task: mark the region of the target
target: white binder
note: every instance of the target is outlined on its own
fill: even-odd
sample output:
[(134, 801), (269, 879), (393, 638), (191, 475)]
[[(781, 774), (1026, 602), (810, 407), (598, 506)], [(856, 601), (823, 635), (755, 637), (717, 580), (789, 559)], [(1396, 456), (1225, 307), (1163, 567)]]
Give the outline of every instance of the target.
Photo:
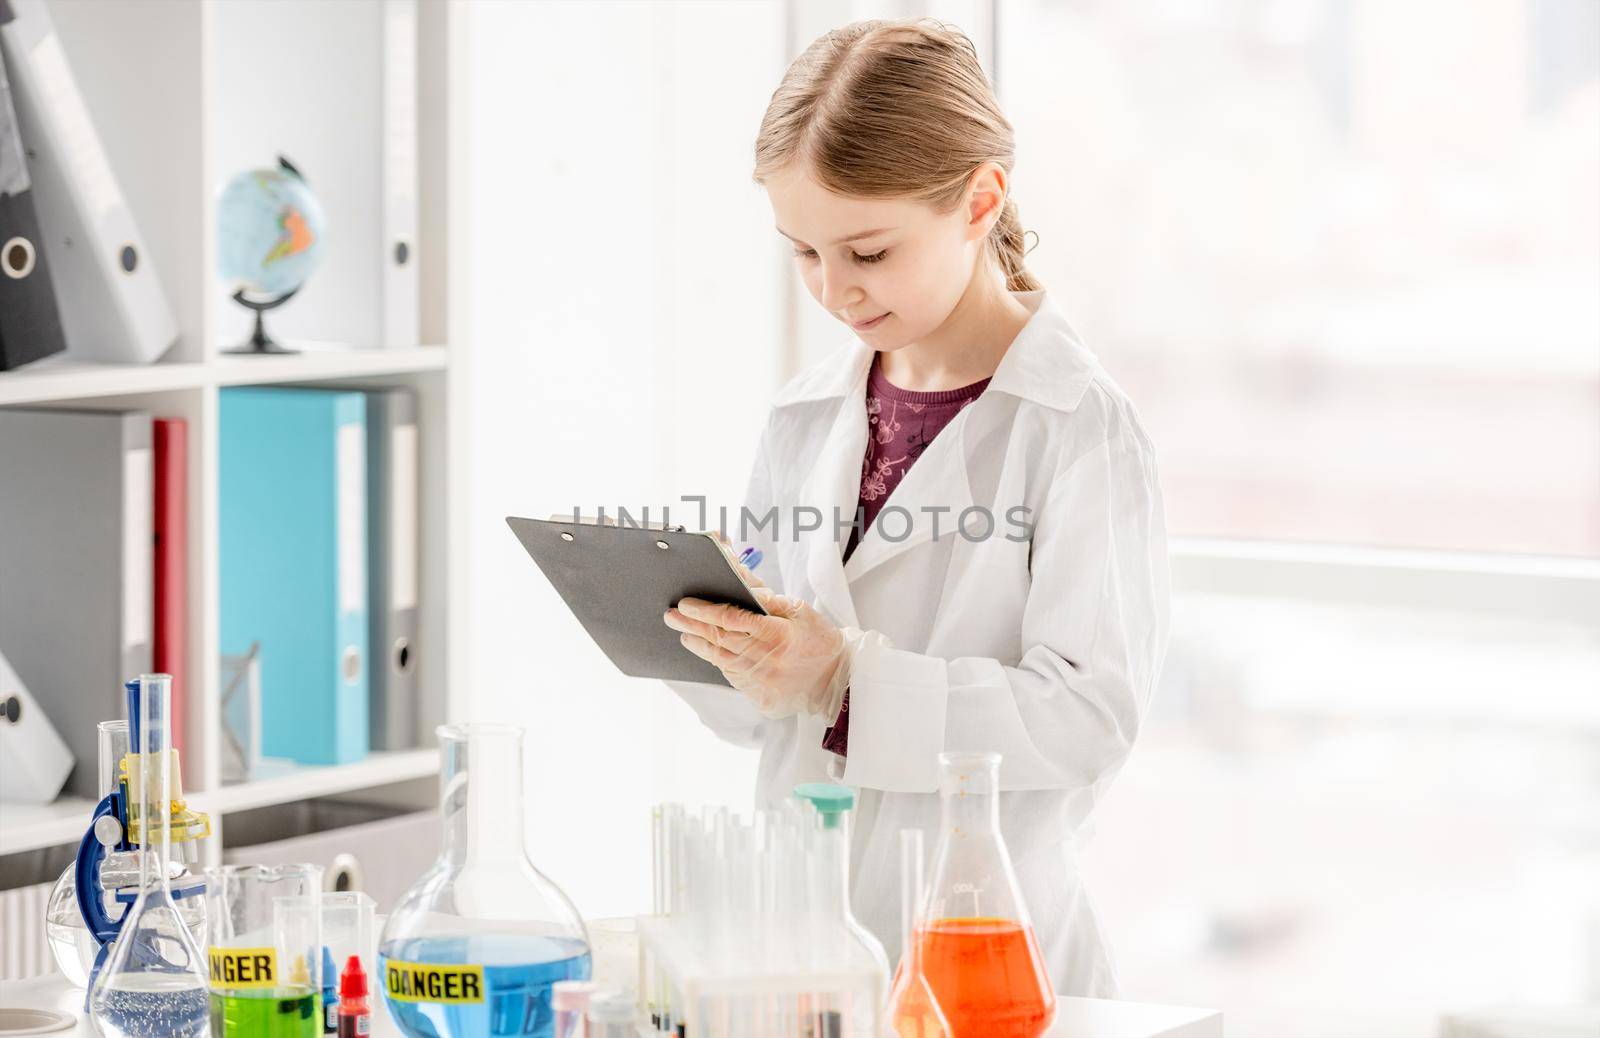
[(23, 138), (31, 151), (35, 199), (69, 355), (76, 359), (108, 362), (147, 363), (158, 359), (176, 340), (178, 332), (174, 314), (99, 139), (53, 25), (45, 0), (10, 0), (16, 18), (0, 30)]
[(68, 789), (76, 795), (99, 799), (97, 723), (126, 715), (124, 680), (151, 671), (152, 659), (153, 569), (153, 473), (151, 416), (146, 412), (0, 409), (0, 648), (27, 679), (33, 696), (50, 717), (75, 758)]
[(374, 750), (403, 750), (427, 743), (436, 724), (443, 723), (444, 704), (437, 689), (423, 690), (418, 674), (419, 630), (419, 447), (415, 392), (408, 389), (367, 390), (367, 471), (369, 502), (367, 510), (369, 653), (369, 738)]
[(417, 249), (418, 199), (417, 0), (383, 0), (383, 112), (382, 177), (383, 183), (382, 345), (389, 348), (413, 347), (419, 344), (419, 258)]
[(52, 801), (60, 791), (73, 765), (73, 756), (49, 720), (33, 699), (4, 654), (0, 652), (0, 800), (43, 804)]

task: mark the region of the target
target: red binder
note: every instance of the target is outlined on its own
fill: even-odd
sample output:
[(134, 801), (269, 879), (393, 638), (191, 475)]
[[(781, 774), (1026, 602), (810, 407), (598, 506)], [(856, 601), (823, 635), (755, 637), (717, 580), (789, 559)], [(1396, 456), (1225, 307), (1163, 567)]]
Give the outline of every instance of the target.
[(154, 618), (153, 665), (156, 672), (172, 675), (172, 737), (175, 748), (183, 750), (187, 703), (187, 423), (184, 419), (159, 418), (152, 421), (154, 512)]

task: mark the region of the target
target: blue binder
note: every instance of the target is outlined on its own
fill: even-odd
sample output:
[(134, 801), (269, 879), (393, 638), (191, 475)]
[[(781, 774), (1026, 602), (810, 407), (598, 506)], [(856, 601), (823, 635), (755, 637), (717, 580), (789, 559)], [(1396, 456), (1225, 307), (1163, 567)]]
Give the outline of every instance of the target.
[(361, 392), (292, 388), (232, 388), (221, 391), (219, 428), (221, 645), (225, 654), (244, 654), (252, 642), (261, 642), (262, 754), (317, 765), (347, 763), (363, 758), (368, 750), (367, 474), (365, 397)]

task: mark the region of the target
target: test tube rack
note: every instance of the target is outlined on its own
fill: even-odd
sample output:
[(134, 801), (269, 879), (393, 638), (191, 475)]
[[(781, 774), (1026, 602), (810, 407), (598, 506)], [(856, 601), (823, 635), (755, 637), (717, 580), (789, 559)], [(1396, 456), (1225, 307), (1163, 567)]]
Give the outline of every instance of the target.
[[(714, 970), (686, 935), (683, 925), (669, 916), (640, 916), (637, 920), (640, 998), (644, 1001), (655, 980), (664, 979), (673, 996), (671, 1011), (674, 1023), (683, 1023), (685, 1038), (718, 1038), (735, 1032), (742, 1038), (762, 1038), (806, 1033), (793, 1027), (797, 1015), (791, 1010), (807, 999), (838, 1003), (865, 999), (873, 1012), (872, 1036), (884, 1033), (887, 978), (870, 962), (857, 963), (854, 968), (776, 973), (752, 970)], [(737, 1028), (731, 1031), (708, 1018), (707, 1009), (714, 1006), (737, 1006), (748, 1012)], [(817, 1031), (816, 1038), (853, 1038), (846, 1030)], [(752, 1024), (750, 1016), (776, 1022), (770, 1032), (758, 1022)], [(647, 1013), (640, 1035), (655, 1035)]]

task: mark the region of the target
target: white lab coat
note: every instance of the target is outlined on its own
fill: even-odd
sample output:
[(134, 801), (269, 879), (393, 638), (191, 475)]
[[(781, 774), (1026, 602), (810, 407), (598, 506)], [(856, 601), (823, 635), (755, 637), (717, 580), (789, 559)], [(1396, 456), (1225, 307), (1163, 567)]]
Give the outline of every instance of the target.
[[(885, 503), (912, 513), (911, 533), (896, 543), (903, 517), (885, 535), (881, 513), (844, 566), (841, 535), (832, 522), (833, 507), (848, 519), (855, 511), (868, 429), (863, 397), (873, 349), (856, 338), (790, 383), (776, 397), (757, 455), (745, 505), (758, 517), (777, 504), (779, 527), (728, 532), (760, 547), (766, 557), (757, 571), (773, 589), (805, 599), (838, 624), (876, 632), (851, 660), (848, 760), (820, 748), (828, 719), (804, 714), (768, 720), (740, 695), (719, 685), (669, 682), (718, 736), (760, 749), (757, 806), (779, 803), (801, 781), (840, 780), (861, 790), (852, 839), (852, 905), (859, 919), (882, 940), (892, 963), (899, 957), (898, 831), (920, 826), (931, 851), (939, 820), (936, 755), (945, 749), (1001, 752), (1001, 826), (1058, 994), (1113, 997), (1117, 984), (1097, 915), (1079, 880), (1075, 853), (1084, 823), (1132, 748), (1159, 671), (1168, 636), (1169, 592), (1163, 508), (1152, 448), (1132, 406), (1043, 291), (1015, 293), (1033, 315), (1006, 352), (986, 390), (940, 432)], [(994, 536), (972, 540), (955, 529), (955, 518), (971, 505), (985, 505), (996, 521)], [(824, 517), (820, 530), (794, 535), (791, 508), (816, 506)], [(1007, 520), (1008, 508), (1029, 507), (1031, 544)], [(928, 507), (944, 506), (936, 538)]]

